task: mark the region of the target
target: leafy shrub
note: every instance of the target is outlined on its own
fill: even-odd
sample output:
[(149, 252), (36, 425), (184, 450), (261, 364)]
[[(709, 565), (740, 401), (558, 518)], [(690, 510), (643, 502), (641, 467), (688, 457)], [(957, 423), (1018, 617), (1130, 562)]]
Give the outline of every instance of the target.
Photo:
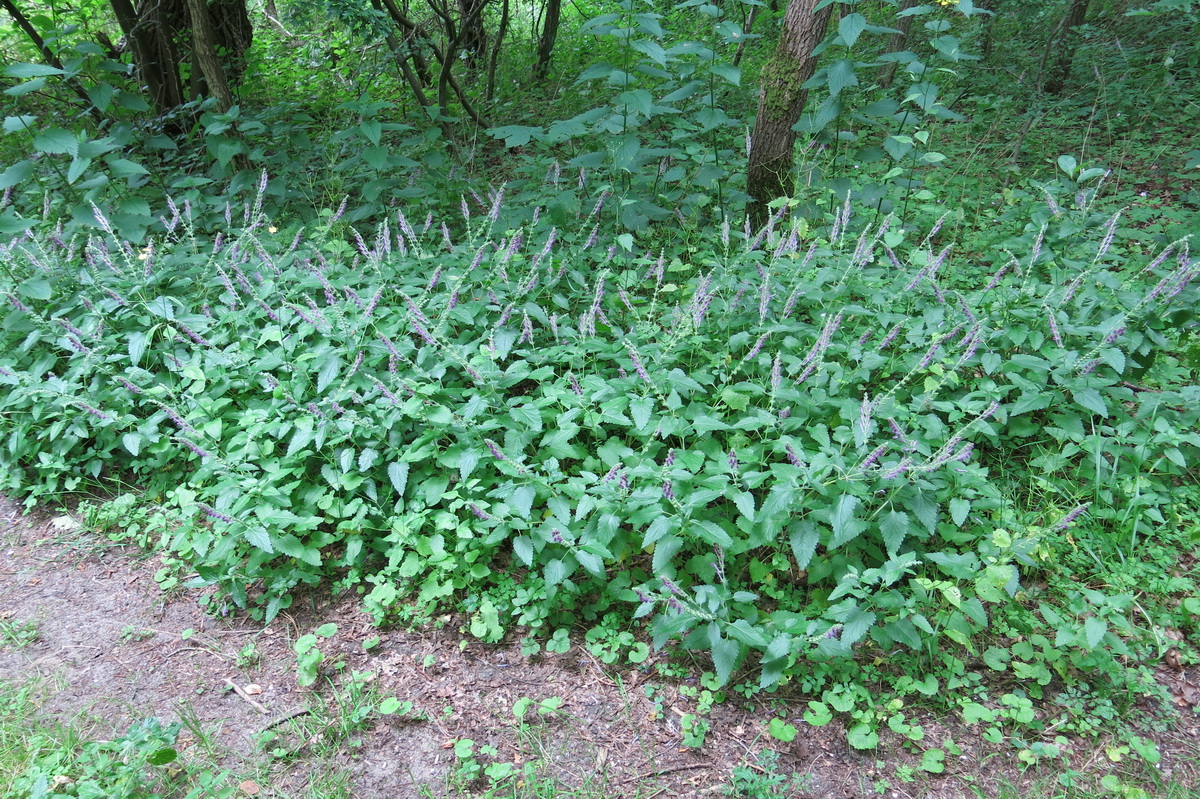
[[(1088, 209), (1055, 206), (1023, 254), (990, 275), (958, 268), (953, 290), (940, 278), (953, 250), (934, 231), (915, 241), (890, 218), (856, 220), (848, 204), (821, 237), (799, 224), (749, 237), (722, 230), (687, 260), (664, 253), (632, 257), (632, 236), (604, 250), (591, 240), (558, 251), (556, 230), (537, 225), (492, 236), (502, 194), (487, 217), (470, 217), (461, 242), (430, 219), (418, 224), (398, 213), (369, 240), (338, 241), (325, 228), (284, 234), (248, 204), (243, 227), (204, 241), (181, 206), (165, 224), (171, 235), (139, 249), (114, 235), (64, 238), (51, 229), (18, 238), (4, 252), (9, 307), (0, 331), (4, 487), (33, 501), (109, 479), (129, 480), (209, 523), (179, 526), (169, 546), (237, 605), (271, 617), (290, 603), (294, 588), (331, 579), (359, 589), (380, 621), (409, 601), (426, 610), (460, 599), (489, 639), (513, 624), (560, 627), (621, 608), (645, 619), (657, 647), (673, 639), (711, 653), (720, 683), (756, 652), (764, 687), (858, 646), (974, 649), (993, 609), (1010, 608), (1027, 595), (1020, 576), (1043, 569), (1052, 533), (1087, 512), (1105, 526), (1158, 518), (1197, 447), (1197, 387), (1166, 353), (1191, 319), (1197, 265), (1180, 243), (1149, 264), (1106, 261), (1117, 218), (1094, 236), (1078, 219)], [(1060, 645), (1086, 654), (1074, 666), (1109, 663), (1124, 645), (1103, 611)], [(1052, 253), (1044, 245), (1060, 228), (1077, 230)], [(1092, 613), (1086, 592), (1069, 612), (1080, 618)]]

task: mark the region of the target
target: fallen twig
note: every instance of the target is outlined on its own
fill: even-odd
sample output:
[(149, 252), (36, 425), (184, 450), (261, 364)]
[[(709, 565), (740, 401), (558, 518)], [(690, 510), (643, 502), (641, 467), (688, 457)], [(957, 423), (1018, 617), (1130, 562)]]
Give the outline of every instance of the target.
[(265, 715), (269, 713), (268, 709), (255, 700), (230, 678), (226, 678), (226, 684), (230, 687), (243, 699), (259, 712)]

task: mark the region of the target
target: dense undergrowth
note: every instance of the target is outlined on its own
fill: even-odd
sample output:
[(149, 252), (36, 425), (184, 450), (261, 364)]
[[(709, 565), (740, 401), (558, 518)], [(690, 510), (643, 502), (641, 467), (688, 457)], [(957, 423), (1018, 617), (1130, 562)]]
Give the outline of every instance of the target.
[[(1195, 362), (1177, 357), (1193, 337), (1196, 262), (1180, 241), (1148, 261), (1123, 257), (1112, 246), (1120, 217), (1097, 214), (1088, 185), (1049, 201), (1047, 218), (999, 268), (955, 264), (954, 242), (847, 204), (821, 232), (785, 220), (758, 234), (721, 230), (688, 262), (589, 239), (561, 246), (551, 225), (495, 231), (502, 193), (482, 215), (466, 214), (464, 235), (398, 214), (370, 237), (340, 226), (280, 232), (250, 204), (215, 241), (195, 236), (185, 207), (166, 223), (170, 234), (141, 248), (111, 234), (65, 238), (44, 226), (6, 245), (2, 428), (5, 489), (36, 500), (117, 482), (136, 485), (183, 519), (160, 543), (227, 601), (269, 618), (290, 604), (296, 587), (330, 582), (358, 590), (379, 622), (457, 605), (472, 614), (471, 632), (493, 642), (514, 628), (539, 636), (580, 625), (603, 632), (643, 617), (656, 647), (675, 640), (711, 655), (719, 685), (754, 667), (760, 688), (799, 678), (813, 692), (832, 687), (830, 664), (864, 651), (908, 651), (928, 664), (977, 660), (1038, 687), (1098, 678), (1141, 692), (1154, 690), (1137, 657), (1148, 644), (1128, 618), (1132, 596), (1079, 578), (1056, 580), (1066, 550), (1096, 537), (1129, 552), (1171, 519), (1200, 441)], [(1070, 530), (1085, 519), (1085, 540)]]
[[(993, 17), (964, 2), (918, 6), (908, 51), (886, 53), (893, 8), (848, 9), (830, 29), (797, 149), (795, 189), (763, 232), (740, 225), (752, 77), (765, 55), (744, 32), (747, 4), (681, 5), (666, 15), (627, 4), (581, 23), (562, 59), (572, 78), (529, 87), (519, 55), (504, 60), (513, 89), (488, 106), (494, 127), (456, 128), (406, 106), (386, 63), (361, 54), (359, 72), (320, 82), (316, 67), (329, 48), (345, 57), (374, 36), (367, 25), (291, 39), (262, 31), (240, 105), (220, 114), (209, 100), (179, 108), (190, 134), (166, 136), (123, 66), (66, 30), (56, 44), (65, 66), (8, 65), (0, 233), (14, 237), (0, 250), (0, 487), (35, 505), (87, 490), (126, 494), (97, 517), (124, 519), (111, 534), (167, 553), (161, 583), (215, 586), (210, 602), (271, 619), (305, 591), (355, 591), (378, 623), (408, 623), (458, 609), (470, 634), (489, 642), (520, 634), (525, 653), (566, 650), (573, 635), (606, 663), (642, 663), (651, 644), (701, 652), (706, 699), (795, 687), (812, 699), (805, 720), (822, 725), (841, 713), (855, 747), (875, 747), (881, 728), (916, 743), (915, 703), (953, 711), (995, 743), (1011, 738), (1027, 763), (1060, 752), (1051, 732), (1096, 735), (1139, 696), (1159, 696), (1152, 666), (1171, 649), (1188, 664), (1200, 601), (1193, 566), (1200, 397), (1194, 245), (1197, 151), (1186, 151), (1200, 51), (1187, 34), (1193, 11), (1166, 5), (1080, 30), (1073, 93), (1054, 97), (1033, 77), (1052, 50), (1054, 8), (1011, 3)], [(59, 78), (91, 86), (88, 102), (47, 94)], [(879, 77), (887, 60), (903, 66), (894, 90)], [(684, 740), (703, 743), (705, 721), (696, 713)], [(296, 6), (291, 21), (316, 24), (313, 8)]]

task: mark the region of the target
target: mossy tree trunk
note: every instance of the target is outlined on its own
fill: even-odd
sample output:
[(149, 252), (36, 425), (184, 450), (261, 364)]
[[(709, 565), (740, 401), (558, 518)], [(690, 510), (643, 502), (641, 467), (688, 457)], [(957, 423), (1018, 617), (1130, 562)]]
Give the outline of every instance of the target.
[(801, 87), (814, 75), (817, 63), (813, 51), (825, 37), (832, 5), (816, 10), (820, 0), (790, 0), (775, 52), (762, 71), (757, 117), (752, 135), (746, 188), (752, 200), (747, 209), (753, 226), (765, 224), (769, 214), (768, 203), (790, 193), (796, 135), (793, 129), (805, 107), (808, 91)]

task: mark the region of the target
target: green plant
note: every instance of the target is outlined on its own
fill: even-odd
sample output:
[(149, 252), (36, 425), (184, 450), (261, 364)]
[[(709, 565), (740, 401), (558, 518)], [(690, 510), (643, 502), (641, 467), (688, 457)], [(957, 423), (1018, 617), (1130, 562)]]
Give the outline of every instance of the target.
[(327, 639), (333, 636), (337, 630), (337, 624), (328, 623), (320, 626), (312, 633), (301, 636), (292, 646), (297, 657), (297, 681), (300, 686), (305, 687), (311, 686), (317, 681), (321, 665), (325, 659), (324, 654), (318, 646), (322, 639)]
[(744, 764), (734, 768), (728, 784), (723, 789), (724, 795), (741, 799), (782, 799), (811, 790), (811, 779), (808, 775), (782, 773), (779, 754), (771, 750), (765, 750), (757, 756), (753, 767)]
[(16, 620), (0, 619), (0, 646), (7, 648), (23, 648), (35, 642), (39, 635), (39, 626), (37, 622), (30, 620)]

